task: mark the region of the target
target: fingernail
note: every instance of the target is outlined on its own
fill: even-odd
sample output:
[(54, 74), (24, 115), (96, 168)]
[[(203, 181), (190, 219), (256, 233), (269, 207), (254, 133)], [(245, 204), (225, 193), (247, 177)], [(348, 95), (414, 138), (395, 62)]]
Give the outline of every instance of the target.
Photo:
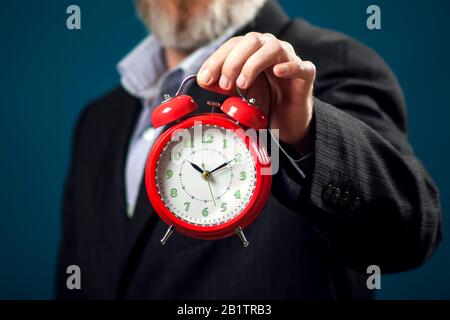
[(229, 89), (229, 85), (230, 85), (228, 78), (226, 76), (222, 75), (220, 78), (219, 82), (219, 86), (223, 89)]
[(287, 66), (283, 65), (277, 67), (278, 73), (279, 74), (281, 75), (287, 73), (288, 69)]
[(199, 73), (198, 78), (199, 81), (205, 84), (209, 84), (211, 80), (211, 73), (206, 69), (204, 70), (203, 70)]
[(247, 81), (245, 77), (241, 74), (240, 74), (236, 82), (237, 86), (240, 88), (246, 88), (247, 84)]

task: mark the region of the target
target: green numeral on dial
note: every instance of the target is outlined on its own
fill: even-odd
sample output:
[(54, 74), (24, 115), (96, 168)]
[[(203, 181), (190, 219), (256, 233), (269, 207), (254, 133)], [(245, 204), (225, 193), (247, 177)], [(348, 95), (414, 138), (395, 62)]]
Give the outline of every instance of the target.
[(209, 214), (208, 208), (204, 208), (202, 211), (202, 215), (205, 217), (207, 217)]
[(177, 197), (177, 190), (176, 188), (172, 188), (170, 191), (170, 196), (174, 198), (175, 197)]
[(221, 212), (225, 212), (227, 209), (227, 203), (222, 203), (221, 206)]
[(226, 149), (227, 147), (227, 139), (223, 139), (223, 149)]
[(169, 168), (166, 172), (166, 179), (170, 179), (173, 175), (173, 171), (170, 169)]
[(190, 202), (186, 202), (184, 203), (185, 207), (185, 210), (186, 212), (189, 211), (190, 205), (191, 203)]
[(236, 162), (241, 162), (242, 159), (240, 158), (242, 157), (241, 153), (237, 153), (235, 159)]
[(241, 172), (240, 173), (240, 180), (243, 181), (246, 179), (246, 173), (247, 172), (243, 171)]
[(212, 135), (208, 135), (206, 139), (205, 138), (203, 134), (202, 137), (202, 143), (206, 143), (208, 144), (213, 142), (214, 137)]
[(236, 199), (240, 199), (241, 197), (241, 195), (240, 190), (237, 190), (234, 194), (234, 195)]

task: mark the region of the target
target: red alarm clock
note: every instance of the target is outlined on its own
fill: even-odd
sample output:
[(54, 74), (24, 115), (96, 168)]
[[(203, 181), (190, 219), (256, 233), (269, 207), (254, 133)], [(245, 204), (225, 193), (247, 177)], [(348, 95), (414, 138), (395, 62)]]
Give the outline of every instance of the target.
[[(160, 242), (164, 245), (174, 230), (190, 237), (202, 239), (218, 239), (237, 234), (246, 248), (249, 243), (242, 231), (253, 222), (263, 209), (270, 195), (272, 181), (270, 163), (270, 159), (264, 146), (258, 144), (255, 136), (247, 133), (246, 129), (267, 129), (268, 121), (264, 113), (254, 105), (254, 99), (247, 100), (239, 90), (240, 97), (234, 96), (228, 98), (221, 104), (214, 102), (207, 102), (213, 108), (220, 108), (221, 112), (214, 112), (191, 116), (188, 115), (197, 109), (197, 104), (191, 96), (181, 94), (188, 81), (196, 79), (196, 74), (185, 78), (174, 98), (165, 94), (166, 100), (153, 111), (151, 119), (154, 128), (174, 123), (155, 142), (148, 156), (145, 169), (145, 181), (148, 197), (155, 211), (169, 227)], [(230, 94), (216, 85), (210, 90), (223, 94)]]

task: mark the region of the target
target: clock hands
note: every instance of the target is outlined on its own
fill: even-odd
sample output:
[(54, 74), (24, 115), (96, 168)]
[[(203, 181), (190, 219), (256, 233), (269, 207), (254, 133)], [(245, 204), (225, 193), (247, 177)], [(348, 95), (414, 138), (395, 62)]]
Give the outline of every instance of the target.
[(210, 179), (210, 172), (205, 169), (205, 167), (204, 163), (202, 163), (202, 167), (204, 171), (203, 170), (202, 177), (203, 179), (207, 181), (209, 189), (212, 199), (214, 205), (216, 208), (216, 204), (212, 190), (209, 179)]
[(216, 172), (221, 169), (225, 167), (235, 160), (237, 158), (233, 158), (233, 159), (226, 162), (222, 164), (214, 169), (210, 171), (206, 171), (204, 163), (202, 163), (202, 168), (201, 168), (197, 165), (189, 161), (187, 161), (194, 169), (200, 173), (201, 173), (201, 177), (207, 182), (208, 186), (211, 196), (214, 206), (216, 207), (216, 204), (213, 192), (211, 187), (210, 180), (212, 173)]
[[(187, 161), (194, 169), (200, 173), (205, 176), (207, 175), (209, 179), (209, 175), (225, 167), (235, 160), (237, 158), (233, 158), (233, 159), (226, 162), (222, 164), (214, 169), (210, 171), (205, 170), (201, 168), (197, 165), (189, 161)], [(202, 165), (203, 166), (204, 166), (203, 162)]]
[(202, 174), (204, 173), (204, 170), (195, 164), (189, 161), (187, 161), (193, 168)]
[(211, 171), (210, 170), (210, 174), (211, 174), (223, 168), (228, 165), (236, 159), (237, 158), (233, 158), (233, 159), (222, 164)]

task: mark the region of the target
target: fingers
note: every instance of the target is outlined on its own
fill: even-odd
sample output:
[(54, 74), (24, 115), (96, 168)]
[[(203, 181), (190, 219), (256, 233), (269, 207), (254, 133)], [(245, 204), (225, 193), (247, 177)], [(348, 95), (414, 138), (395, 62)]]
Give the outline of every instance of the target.
[(230, 89), (236, 81), (241, 71), (247, 60), (251, 58), (263, 45), (263, 40), (257, 34), (253, 33), (248, 33), (231, 51), (228, 56), (225, 60), (221, 70), (221, 76), (219, 80), (219, 86), (225, 89)]
[[(242, 89), (246, 89), (253, 83), (257, 76), (263, 72), (266, 69), (281, 61), (288, 61), (288, 55), (285, 51), (280, 42), (280, 41), (273, 37), (273, 38), (266, 40), (265, 44), (261, 48), (248, 58), (243, 66), (237, 79), (236, 80), (236, 85)], [(221, 71), (224, 72), (225, 70)]]
[(313, 82), (315, 77), (316, 72), (314, 64), (308, 61), (302, 61), (295, 53), (295, 51), (291, 44), (278, 40), (274, 35), (251, 32), (242, 37), (238, 37), (232, 38), (225, 43), (207, 59), (200, 69), (197, 79), (200, 86), (206, 87), (217, 82), (221, 88), (225, 90), (230, 90), (237, 86), (243, 89), (249, 88), (256, 78), (265, 70), (273, 66), (273, 73), (280, 78), (299, 78), (309, 82)]
[(226, 42), (209, 57), (203, 64), (198, 73), (197, 80), (200, 86), (207, 86), (212, 84), (216, 82), (221, 74), (221, 70), (224, 62), (227, 57), (231, 51), (240, 41), (241, 37), (236, 37), (230, 39)]
[(314, 81), (316, 74), (316, 67), (312, 62), (308, 61), (301, 61), (298, 57), (298, 61), (291, 61), (278, 64), (274, 66), (273, 71), (276, 76), (280, 78), (299, 78), (304, 80), (310, 83)]

